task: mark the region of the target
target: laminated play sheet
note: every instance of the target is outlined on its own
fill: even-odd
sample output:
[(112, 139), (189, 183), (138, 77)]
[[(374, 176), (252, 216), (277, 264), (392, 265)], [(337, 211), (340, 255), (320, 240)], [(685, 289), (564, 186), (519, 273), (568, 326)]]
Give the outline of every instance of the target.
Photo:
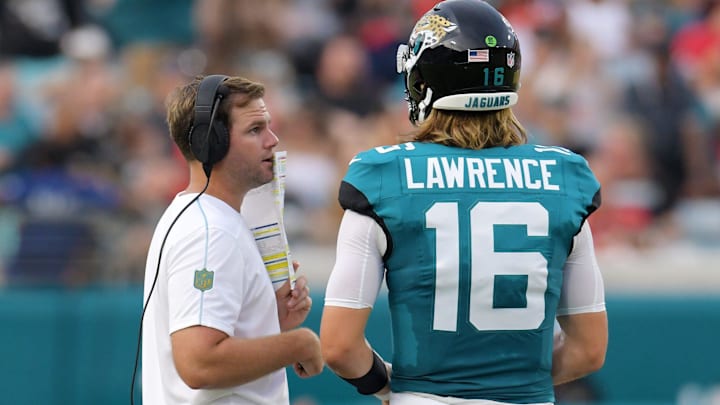
[(273, 285), (276, 291), (288, 278), (294, 287), (295, 276), (283, 220), (287, 152), (283, 151), (275, 152), (273, 170), (274, 176), (271, 182), (249, 191), (244, 198), (241, 208), (241, 213), (253, 234), (257, 245)]

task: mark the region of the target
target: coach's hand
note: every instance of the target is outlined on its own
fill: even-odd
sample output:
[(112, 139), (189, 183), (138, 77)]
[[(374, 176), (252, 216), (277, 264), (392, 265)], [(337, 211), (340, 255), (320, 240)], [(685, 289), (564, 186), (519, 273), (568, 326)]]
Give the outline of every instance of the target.
[[(292, 290), (290, 280), (288, 280), (275, 292), (278, 305), (278, 313), (281, 330), (286, 331), (298, 327), (304, 322), (312, 307), (312, 299), (309, 295), (310, 290), (305, 276), (300, 276), (296, 277), (295, 286)], [(295, 260), (292, 265), (297, 273), (300, 266)]]
[(304, 359), (295, 363), (293, 367), (295, 372), (299, 377), (304, 378), (314, 376), (322, 372), (324, 365), (324, 361), (322, 357), (319, 338), (315, 332), (307, 328), (299, 328), (298, 332), (305, 332), (303, 338), (308, 340), (308, 342), (303, 344), (303, 351), (307, 351), (307, 354)]

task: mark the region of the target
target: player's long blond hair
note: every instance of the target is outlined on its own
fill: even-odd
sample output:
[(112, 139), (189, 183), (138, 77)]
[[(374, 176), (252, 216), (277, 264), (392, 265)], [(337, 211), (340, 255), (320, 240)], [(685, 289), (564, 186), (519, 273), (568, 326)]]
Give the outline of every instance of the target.
[(471, 149), (480, 149), (498, 146), (510, 146), (523, 144), (527, 143), (527, 132), (515, 116), (510, 108), (496, 111), (478, 112), (440, 110), (433, 109), (427, 119), (423, 122), (412, 136), (414, 141), (443, 144), (449, 146)]

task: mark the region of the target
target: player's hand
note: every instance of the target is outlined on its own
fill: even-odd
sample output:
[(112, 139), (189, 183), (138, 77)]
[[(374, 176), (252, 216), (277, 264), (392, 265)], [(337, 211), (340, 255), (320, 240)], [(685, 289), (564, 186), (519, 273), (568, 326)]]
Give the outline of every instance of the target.
[[(290, 280), (288, 280), (276, 291), (276, 295), (278, 306), (278, 312), (281, 330), (286, 331), (298, 327), (304, 322), (312, 307), (312, 299), (309, 295), (310, 290), (305, 275), (296, 277), (295, 286), (292, 290)], [(300, 266), (295, 260), (292, 265), (297, 273)]]

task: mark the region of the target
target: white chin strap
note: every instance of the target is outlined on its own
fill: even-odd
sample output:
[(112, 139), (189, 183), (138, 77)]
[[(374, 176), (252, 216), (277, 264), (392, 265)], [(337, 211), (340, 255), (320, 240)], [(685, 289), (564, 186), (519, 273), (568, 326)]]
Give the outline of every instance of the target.
[(417, 123), (420, 124), (425, 120), (429, 105), (432, 99), (432, 93), (433, 93), (431, 88), (427, 88), (426, 95), (424, 99), (418, 104), (418, 114)]
[[(510, 92), (501, 92), (497, 93), (472, 93), (451, 95), (440, 98), (434, 102), (432, 107), (436, 109), (443, 110), (472, 111), (492, 111), (504, 109), (512, 106), (516, 104), (518, 100), (518, 93)], [(421, 114), (424, 115), (425, 108), (421, 108)], [(427, 92), (430, 93), (430, 88)]]

